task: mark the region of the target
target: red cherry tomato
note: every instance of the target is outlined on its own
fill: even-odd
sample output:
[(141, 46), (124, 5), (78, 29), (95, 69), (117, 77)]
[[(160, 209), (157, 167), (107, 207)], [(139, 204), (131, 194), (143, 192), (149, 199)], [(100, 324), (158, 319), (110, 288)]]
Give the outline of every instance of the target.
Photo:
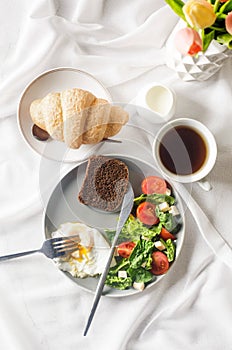
[(158, 223), (159, 221), (159, 220), (156, 215), (155, 211), (156, 207), (153, 203), (148, 202), (144, 201), (146, 202), (142, 202), (137, 208), (136, 213), (137, 218), (143, 223), (147, 225), (154, 225)]
[(160, 275), (164, 274), (168, 271), (169, 267), (169, 263), (166, 255), (163, 253), (159, 251), (156, 251), (152, 253), (152, 266), (151, 270), (152, 274), (156, 275)]
[(124, 258), (128, 258), (130, 255), (132, 251), (136, 244), (134, 242), (130, 241), (128, 242), (123, 242), (118, 245), (117, 250), (117, 251), (120, 256)]
[(146, 177), (142, 182), (141, 187), (143, 193), (146, 194), (151, 194), (155, 193), (160, 194), (165, 194), (167, 189), (167, 185), (165, 180), (159, 177), (155, 176), (148, 176), (150, 177)]
[(162, 228), (160, 234), (161, 238), (163, 238), (165, 240), (169, 239), (174, 240), (176, 239), (176, 237), (166, 229), (163, 227)]

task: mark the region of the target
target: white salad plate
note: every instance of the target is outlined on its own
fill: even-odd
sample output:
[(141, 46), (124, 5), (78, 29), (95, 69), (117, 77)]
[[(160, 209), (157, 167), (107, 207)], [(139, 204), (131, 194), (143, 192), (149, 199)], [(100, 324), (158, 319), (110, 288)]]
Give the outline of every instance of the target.
[(84, 157), (93, 153), (99, 145), (83, 145), (77, 150), (67, 148), (64, 143), (50, 139), (46, 141), (38, 141), (32, 134), (32, 129), (33, 123), (30, 116), (29, 109), (33, 100), (42, 98), (51, 92), (57, 92), (71, 88), (80, 88), (89, 91), (99, 98), (102, 98), (112, 102), (110, 94), (100, 81), (88, 73), (74, 68), (63, 67), (65, 68), (58, 68), (47, 71), (39, 75), (31, 82), (28, 85), (24, 90), (20, 98), (18, 106), (18, 125), (24, 139), (31, 148), (39, 154), (49, 159), (64, 162), (73, 162), (82, 161)]
[[(97, 229), (106, 238), (104, 229), (115, 229), (117, 222), (119, 213), (107, 213), (87, 206), (80, 203), (77, 198), (80, 188), (84, 178), (87, 164), (87, 159), (68, 171), (55, 186), (50, 195), (45, 206), (43, 224), (43, 228), (46, 238), (50, 238), (53, 232), (57, 230), (60, 225), (67, 222), (82, 222)], [(151, 175), (161, 176), (157, 169), (152, 163), (142, 160), (137, 157), (129, 155), (125, 155), (125, 150), (116, 154), (112, 152), (113, 149), (111, 145), (107, 144), (104, 151), (104, 146), (101, 155), (110, 156), (121, 160), (126, 163), (129, 169), (129, 178), (136, 196), (141, 195), (141, 182), (144, 177)], [(177, 234), (176, 247), (176, 257), (169, 270), (165, 275), (159, 276), (155, 276), (152, 282), (147, 285), (146, 289), (152, 287), (167, 275), (172, 273), (172, 269), (175, 264), (183, 245), (185, 230), (184, 208), (181, 199), (170, 181), (169, 183), (172, 188), (172, 194), (176, 199), (176, 204), (181, 216), (181, 228)], [(95, 292), (99, 279), (98, 277), (76, 278), (72, 277), (68, 272), (63, 272), (67, 277), (72, 279), (78, 286), (89, 292)], [(132, 288), (125, 290), (119, 290), (105, 286), (103, 294), (109, 297), (123, 297), (142, 292)], [(124, 149), (132, 146), (128, 140), (124, 143)]]

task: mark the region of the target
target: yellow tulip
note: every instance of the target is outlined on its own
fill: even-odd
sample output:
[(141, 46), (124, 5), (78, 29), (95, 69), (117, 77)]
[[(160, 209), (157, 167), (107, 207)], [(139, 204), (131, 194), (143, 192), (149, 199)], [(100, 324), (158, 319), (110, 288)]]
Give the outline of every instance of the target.
[(183, 12), (187, 21), (190, 25), (190, 26), (195, 28), (198, 29), (203, 29), (212, 25), (213, 25), (216, 19), (216, 15), (214, 12), (213, 6), (206, 0), (188, 0), (183, 7)]

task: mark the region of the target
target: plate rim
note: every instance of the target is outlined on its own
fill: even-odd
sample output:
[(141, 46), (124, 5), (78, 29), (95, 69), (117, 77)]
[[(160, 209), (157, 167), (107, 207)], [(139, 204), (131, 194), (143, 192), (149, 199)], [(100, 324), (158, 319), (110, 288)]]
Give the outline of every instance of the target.
[[(30, 149), (37, 153), (37, 154), (50, 160), (60, 162), (60, 160), (49, 156), (47, 156), (43, 153), (38, 151), (30, 142), (28, 142), (25, 131), (22, 127), (22, 119), (20, 116), (20, 110), (22, 105), (22, 101), (27, 92), (33, 84), (34, 84), (40, 79), (47, 75), (60, 71), (72, 71), (76, 73), (79, 73), (90, 78), (94, 80), (98, 83), (105, 92), (108, 100), (110, 103), (114, 103), (111, 95), (107, 88), (105, 87), (101, 81), (96, 78), (91, 74), (83, 70), (73, 67), (63, 66), (65, 67), (58, 67), (50, 69), (48, 69), (37, 75), (26, 85), (20, 95), (19, 100), (17, 105), (17, 109), (16, 113), (17, 117), (17, 122), (18, 128), (22, 137), (24, 141)], [(70, 163), (77, 162), (83, 160), (72, 159), (74, 160), (65, 161), (65, 162)], [(97, 145), (93, 144), (93, 149), (95, 149)], [(62, 162), (64, 161), (63, 159)]]
[[(156, 171), (167, 181), (168, 181), (174, 190), (178, 197), (178, 206), (182, 215), (181, 219), (183, 224), (181, 238), (179, 248), (179, 252), (174, 261), (170, 267), (167, 273), (157, 277), (159, 278), (152, 283), (148, 284), (144, 290), (143, 293), (153, 287), (154, 288), (158, 283), (160, 281), (172, 270), (176, 263), (179, 257), (182, 250), (185, 238), (186, 230), (186, 224), (184, 212), (184, 208), (181, 197), (179, 193), (176, 189), (175, 186), (171, 180), (163, 176), (155, 165), (151, 165), (150, 163), (145, 160), (142, 160), (134, 156), (128, 155), (109, 153), (105, 152), (101, 155), (105, 156), (116, 157), (121, 157), (126, 158), (133, 161), (138, 161), (143, 163)], [(62, 176), (53, 187), (51, 191), (48, 199), (43, 211), (42, 220), (42, 232), (46, 240), (45, 220), (48, 206), (51, 198), (56, 188), (63, 179), (71, 172), (75, 169), (83, 164), (89, 160), (85, 159), (66, 171), (62, 175)], [(101, 295), (105, 297), (116, 298), (128, 297), (136, 295), (141, 292), (136, 289), (130, 293), (124, 293), (124, 291), (120, 294), (108, 293), (106, 292)], [(94, 294), (95, 292), (85, 286), (79, 284), (73, 280), (72, 276), (69, 276), (67, 272), (61, 271), (64, 274), (71, 280), (81, 289), (89, 293)], [(89, 223), (84, 223), (87, 225)]]

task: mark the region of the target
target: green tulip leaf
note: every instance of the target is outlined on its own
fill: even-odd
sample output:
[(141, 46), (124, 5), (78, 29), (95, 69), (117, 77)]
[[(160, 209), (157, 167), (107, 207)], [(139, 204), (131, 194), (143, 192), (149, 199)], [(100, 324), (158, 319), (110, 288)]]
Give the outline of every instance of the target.
[(217, 36), (217, 41), (221, 44), (223, 44), (227, 46), (229, 48), (227, 49), (232, 49), (232, 35), (231, 35), (227, 33), (228, 34), (222, 34)]
[(226, 14), (230, 12), (231, 10), (232, 12), (232, 0), (230, 0), (226, 2), (220, 7), (219, 12), (220, 13), (226, 13)]
[(227, 14), (222, 13), (218, 12), (216, 13), (217, 17), (216, 21), (219, 20), (223, 20), (224, 21), (227, 16)]
[(213, 6), (213, 7), (215, 14), (217, 12), (220, 5), (220, 0), (216, 0)]
[[(182, 9), (185, 4), (182, 0), (165, 0), (165, 1), (172, 9), (176, 14), (186, 22), (186, 19)], [(232, 0), (229, 0), (231, 1), (232, 1)]]
[(215, 32), (213, 29), (212, 31), (206, 34), (203, 31), (202, 34), (203, 48), (203, 52), (205, 52), (208, 48), (211, 42), (214, 38)]

